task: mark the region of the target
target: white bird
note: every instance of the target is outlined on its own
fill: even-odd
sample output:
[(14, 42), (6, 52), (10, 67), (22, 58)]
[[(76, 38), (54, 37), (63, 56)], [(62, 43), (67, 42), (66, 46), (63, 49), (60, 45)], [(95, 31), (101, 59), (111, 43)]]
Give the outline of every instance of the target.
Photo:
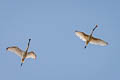
[(36, 55), (33, 51), (29, 52), (28, 51), (29, 46), (30, 44), (30, 40), (32, 39), (29, 39), (28, 45), (25, 51), (23, 51), (19, 48), (16, 46), (14, 46), (6, 48), (7, 51), (10, 51), (14, 53), (20, 57), (21, 59), (21, 67), (22, 65), (23, 64), (25, 59), (27, 58), (31, 58), (36, 59)]
[(75, 35), (84, 41), (85, 41), (85, 47), (83, 48), (86, 48), (88, 44), (89, 43), (97, 45), (104, 46), (108, 45), (108, 43), (103, 40), (93, 37), (92, 35), (94, 31), (98, 26), (97, 24), (94, 29), (93, 27), (93, 29), (90, 35), (88, 35), (83, 32), (75, 31)]

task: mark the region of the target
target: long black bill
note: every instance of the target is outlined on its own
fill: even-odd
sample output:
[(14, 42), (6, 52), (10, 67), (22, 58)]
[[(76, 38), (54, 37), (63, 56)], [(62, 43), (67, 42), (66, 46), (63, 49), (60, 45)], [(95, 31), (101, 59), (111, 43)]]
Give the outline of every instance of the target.
[(29, 39), (28, 45), (28, 49), (30, 44), (31, 39)]
[(94, 31), (98, 26), (99, 25), (96, 25), (93, 30)]
[(92, 35), (94, 31), (98, 26), (97, 24), (93, 29), (89, 37), (89, 39)]

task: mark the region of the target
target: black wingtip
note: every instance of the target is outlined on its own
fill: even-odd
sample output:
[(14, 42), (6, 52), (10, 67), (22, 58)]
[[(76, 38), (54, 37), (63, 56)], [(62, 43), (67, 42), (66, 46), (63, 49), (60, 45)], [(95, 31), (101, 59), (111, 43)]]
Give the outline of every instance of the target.
[(73, 31), (76, 32), (80, 32), (77, 30)]
[(5, 49), (8, 50), (9, 46), (8, 48)]

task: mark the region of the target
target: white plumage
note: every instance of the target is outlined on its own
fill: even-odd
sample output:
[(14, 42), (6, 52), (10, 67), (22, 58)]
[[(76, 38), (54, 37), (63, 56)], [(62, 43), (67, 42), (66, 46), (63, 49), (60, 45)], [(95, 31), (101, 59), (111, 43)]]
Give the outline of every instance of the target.
[(19, 56), (21, 59), (21, 67), (22, 65), (23, 64), (25, 59), (28, 58), (36, 59), (37, 56), (36, 55), (33, 51), (29, 52), (28, 51), (29, 46), (30, 42), (31, 39), (29, 39), (28, 45), (26, 49), (26, 51), (21, 50), (21, 49), (16, 46), (14, 46), (6, 48), (8, 52), (9, 51), (12, 52)]
[(96, 38), (92, 36), (93, 32), (98, 26), (96, 25), (94, 29), (92, 31), (90, 35), (88, 35), (83, 32), (75, 31), (75, 35), (81, 39), (86, 42), (85, 49), (88, 44), (89, 43), (97, 45), (104, 46), (108, 45), (108, 43), (103, 40)]
[(8, 47), (7, 50), (8, 51), (15, 53), (17, 55), (22, 58), (22, 56), (24, 53), (24, 51), (23, 51), (19, 48), (16, 46), (12, 46), (14, 47)]
[(32, 50), (30, 53), (29, 51), (26, 57), (27, 58), (31, 58), (36, 59), (36, 55)]
[[(22, 58), (25, 52), (26, 51), (23, 51), (19, 48), (16, 46), (11, 46), (13, 47), (8, 47), (7, 50), (12, 52), (16, 54), (17, 55)], [(36, 59), (36, 54), (32, 51), (30, 52), (28, 52), (26, 58), (31, 58)]]

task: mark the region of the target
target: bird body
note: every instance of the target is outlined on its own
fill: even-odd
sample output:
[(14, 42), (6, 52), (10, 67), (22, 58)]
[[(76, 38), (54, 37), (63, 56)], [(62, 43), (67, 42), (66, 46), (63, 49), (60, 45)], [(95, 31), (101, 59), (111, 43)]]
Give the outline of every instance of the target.
[(31, 58), (36, 59), (36, 55), (33, 51), (29, 52), (28, 51), (30, 43), (30, 40), (32, 39), (29, 39), (28, 45), (25, 51), (22, 50), (16, 46), (14, 46), (6, 48), (8, 52), (9, 51), (12, 52), (19, 56), (21, 59), (21, 67), (22, 65), (23, 64), (25, 59), (27, 58)]
[(88, 44), (89, 43), (97, 45), (104, 46), (108, 45), (108, 43), (103, 40), (102, 40), (98, 38), (96, 38), (92, 36), (94, 31), (98, 26), (96, 25), (94, 29), (92, 31), (90, 35), (88, 35), (83, 32), (75, 31), (76, 36), (77, 36), (84, 41), (85, 41), (85, 47), (83, 48), (86, 48)]

